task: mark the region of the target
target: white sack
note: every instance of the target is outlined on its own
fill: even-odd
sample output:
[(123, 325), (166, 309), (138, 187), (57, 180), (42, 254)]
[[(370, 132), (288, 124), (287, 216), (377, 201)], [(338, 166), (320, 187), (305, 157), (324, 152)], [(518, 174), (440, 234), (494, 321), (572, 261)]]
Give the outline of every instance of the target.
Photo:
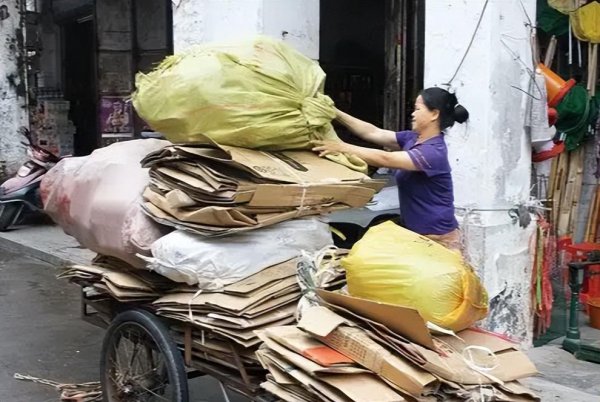
[(301, 255), (303, 251), (311, 253), (333, 244), (332, 237), (328, 225), (317, 218), (308, 218), (289, 221), (248, 232), (221, 238), (206, 238), (195, 234), (182, 231), (175, 231), (156, 241), (151, 248), (153, 258), (143, 258), (149, 262), (148, 268), (175, 281), (193, 285), (197, 284), (200, 289), (214, 290), (243, 279), (271, 266), (284, 262)]

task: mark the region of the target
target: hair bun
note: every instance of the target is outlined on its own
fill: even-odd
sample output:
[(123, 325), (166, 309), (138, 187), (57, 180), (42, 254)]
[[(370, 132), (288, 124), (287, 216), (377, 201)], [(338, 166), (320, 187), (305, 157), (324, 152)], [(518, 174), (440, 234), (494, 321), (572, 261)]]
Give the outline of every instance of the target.
[(454, 107), (454, 109), (453, 116), (455, 121), (459, 123), (463, 123), (467, 121), (469, 117), (469, 113), (466, 108), (461, 105), (461, 104), (457, 103)]

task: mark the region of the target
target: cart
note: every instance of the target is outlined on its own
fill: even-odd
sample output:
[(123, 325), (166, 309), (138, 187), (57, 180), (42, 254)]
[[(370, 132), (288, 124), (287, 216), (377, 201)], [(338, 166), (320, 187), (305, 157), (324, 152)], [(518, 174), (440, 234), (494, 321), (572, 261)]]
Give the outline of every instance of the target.
[[(142, 303), (123, 303), (107, 295), (89, 297), (82, 286), (81, 303), (81, 316), (83, 320), (107, 330), (103, 341), (100, 363), (101, 383), (105, 401), (116, 402), (133, 401), (137, 402), (146, 401), (188, 402), (189, 398), (188, 393), (188, 380), (209, 374), (220, 382), (222, 391), (226, 396), (226, 389), (236, 392), (255, 402), (272, 402), (280, 400), (260, 388), (260, 383), (264, 378), (265, 371), (260, 375), (252, 375), (240, 356), (233, 342), (229, 342), (233, 359), (232, 366), (237, 368), (235, 376), (228, 368), (200, 359), (194, 358), (192, 349), (193, 329), (191, 325), (166, 319), (155, 314), (151, 305)], [(182, 331), (183, 337), (174, 336), (172, 329), (175, 325)]]

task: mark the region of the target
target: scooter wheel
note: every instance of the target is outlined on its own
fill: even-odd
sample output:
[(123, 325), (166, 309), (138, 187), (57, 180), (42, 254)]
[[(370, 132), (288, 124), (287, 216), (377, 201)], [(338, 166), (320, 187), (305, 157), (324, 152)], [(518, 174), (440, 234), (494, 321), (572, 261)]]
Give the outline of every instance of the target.
[(13, 203), (9, 203), (0, 205), (0, 232), (6, 231), (9, 227), (15, 223), (18, 214), (20, 210), (21, 206)]

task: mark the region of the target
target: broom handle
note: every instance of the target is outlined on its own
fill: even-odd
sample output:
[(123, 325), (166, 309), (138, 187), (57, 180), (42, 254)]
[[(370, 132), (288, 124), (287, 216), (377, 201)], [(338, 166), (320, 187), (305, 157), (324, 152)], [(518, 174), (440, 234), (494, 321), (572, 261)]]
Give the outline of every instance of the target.
[(553, 62), (556, 50), (557, 42), (556, 36), (553, 35), (550, 40), (546, 53), (544, 61), (544, 65), (549, 68), (550, 68)]
[(598, 71), (598, 45), (599, 44), (596, 43), (592, 44), (593, 49), (592, 52), (592, 78), (590, 94), (591, 96), (595, 96), (597, 83)]

